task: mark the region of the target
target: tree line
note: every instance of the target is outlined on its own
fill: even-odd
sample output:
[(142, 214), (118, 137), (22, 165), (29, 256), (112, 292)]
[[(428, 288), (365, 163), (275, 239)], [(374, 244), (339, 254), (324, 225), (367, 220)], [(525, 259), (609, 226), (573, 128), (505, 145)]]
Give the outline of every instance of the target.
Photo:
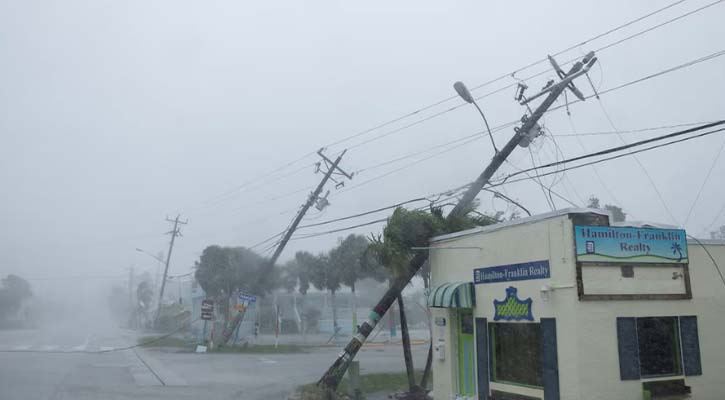
[[(330, 292), (334, 332), (338, 330), (335, 296), (343, 287), (349, 287), (354, 297), (357, 283), (362, 279), (371, 278), (379, 282), (392, 282), (418, 252), (427, 251), (415, 248), (425, 248), (434, 236), (499, 222), (503, 218), (502, 213), (490, 215), (477, 212), (474, 203), (461, 218), (448, 219), (444, 217), (442, 208), (432, 206), (427, 210), (410, 210), (398, 207), (389, 218), (381, 233), (367, 236), (352, 234), (338, 240), (337, 245), (328, 251), (315, 254), (307, 251), (297, 252), (291, 260), (280, 266), (271, 266), (266, 258), (245, 247), (225, 247), (214, 245), (206, 247), (196, 264), (195, 278), (208, 296), (217, 300), (221, 314), (228, 322), (232, 313), (230, 307), (232, 298), (239, 290), (262, 297), (277, 289), (283, 289), (289, 292), (298, 291), (304, 298), (310, 288)], [(424, 386), (431, 367), (432, 355), (430, 351), (423, 379), (420, 385), (415, 382), (413, 364), (404, 301), (401, 295), (397, 300), (408, 381), (411, 390)], [(430, 267), (425, 267), (419, 273), (426, 288), (430, 285)]]

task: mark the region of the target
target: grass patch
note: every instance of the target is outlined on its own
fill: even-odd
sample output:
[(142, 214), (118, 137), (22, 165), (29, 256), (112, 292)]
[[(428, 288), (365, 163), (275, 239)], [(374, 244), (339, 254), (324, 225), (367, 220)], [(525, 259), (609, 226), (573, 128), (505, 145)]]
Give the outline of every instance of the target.
[(247, 346), (224, 346), (215, 348), (213, 352), (228, 353), (243, 353), (266, 354), (276, 354), (299, 353), (305, 353), (310, 349), (304, 346), (290, 345), (279, 345), (275, 349), (275, 345), (249, 345)]
[[(360, 379), (360, 389), (362, 393), (389, 392), (404, 390), (408, 389), (407, 375), (404, 371), (397, 373), (377, 373), (361, 374)], [(310, 400), (317, 397), (311, 397), (318, 392), (316, 384), (313, 383), (301, 386), (297, 390), (304, 396), (301, 398), (306, 399), (305, 394), (309, 395)], [(348, 394), (348, 378), (345, 376), (338, 387), (337, 394)], [(416, 383), (420, 383), (423, 371), (421, 370), (415, 370), (415, 377)], [(429, 386), (431, 381), (429, 378)]]
[(190, 348), (194, 345), (183, 339), (174, 337), (145, 336), (137, 338), (137, 343), (143, 347), (165, 347), (186, 348)]

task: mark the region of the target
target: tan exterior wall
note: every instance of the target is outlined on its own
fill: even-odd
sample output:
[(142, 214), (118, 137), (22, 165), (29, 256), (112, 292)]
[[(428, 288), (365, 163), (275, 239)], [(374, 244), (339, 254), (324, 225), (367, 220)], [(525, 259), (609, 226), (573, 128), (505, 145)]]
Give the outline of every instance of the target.
[[(685, 377), (686, 384), (692, 386), (694, 399), (725, 399), (725, 346), (720, 342), (725, 336), (725, 288), (712, 263), (700, 246), (688, 243), (693, 300), (662, 300), (578, 301), (576, 285), (576, 264), (574, 251), (573, 226), (567, 214), (546, 219), (434, 242), (432, 247), (478, 247), (482, 249), (431, 249), (432, 286), (455, 281), (472, 282), (475, 268), (544, 260), (549, 260), (552, 278), (475, 285), (476, 304), (473, 317), (483, 317), (492, 322), (494, 314), (493, 299), (504, 300), (508, 286), (517, 287), (519, 299), (533, 299), (532, 313), (536, 323), (543, 317), (556, 318), (560, 399), (642, 399), (642, 381), (620, 381), (616, 317), (697, 315), (703, 376)], [(433, 317), (444, 316), (447, 321), (445, 329), (434, 329), (434, 345), (441, 334), (446, 342), (446, 361), (434, 360), (434, 399), (452, 399), (457, 391), (457, 358), (455, 313), (446, 309), (432, 308)], [(529, 395), (543, 396), (543, 391), (511, 385), (503, 385), (491, 382), (491, 388)], [(725, 245), (711, 246), (707, 247), (725, 270)], [(572, 287), (553, 290), (547, 302), (542, 301), (541, 288), (545, 283)]]

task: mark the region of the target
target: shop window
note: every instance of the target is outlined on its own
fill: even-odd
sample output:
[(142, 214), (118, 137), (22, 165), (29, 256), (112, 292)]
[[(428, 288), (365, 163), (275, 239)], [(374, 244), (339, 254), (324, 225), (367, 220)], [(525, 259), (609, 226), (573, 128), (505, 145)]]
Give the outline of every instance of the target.
[(646, 377), (656, 376), (681, 375), (681, 366), (678, 322), (676, 317), (648, 317), (636, 319), (641, 376)]
[(489, 327), (491, 354), (491, 380), (495, 382), (514, 384), (537, 387), (543, 387), (543, 375), (541, 359), (541, 329), (539, 323), (490, 323)]
[(617, 318), (617, 327), (620, 373), (621, 380), (633, 380), (652, 377), (685, 375), (689, 376), (702, 374), (697, 323), (697, 318), (693, 316), (686, 316), (676, 317), (621, 317)]

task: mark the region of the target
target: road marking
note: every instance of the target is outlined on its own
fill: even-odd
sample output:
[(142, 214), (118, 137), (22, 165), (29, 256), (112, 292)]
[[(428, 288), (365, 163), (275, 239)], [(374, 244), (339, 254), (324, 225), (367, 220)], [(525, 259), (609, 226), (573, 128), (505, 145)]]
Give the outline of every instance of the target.
[(114, 347), (102, 346), (100, 347), (100, 351), (108, 351), (116, 349)]
[(29, 345), (18, 345), (13, 347), (13, 350), (27, 350), (31, 348), (31, 346)]
[(42, 351), (51, 351), (56, 349), (60, 346), (54, 345), (43, 345), (45, 346), (41, 346), (40, 349)]
[(261, 357), (258, 357), (257, 360), (263, 363), (270, 364), (275, 364), (278, 362), (276, 361)]
[(83, 345), (75, 346), (70, 349), (73, 351), (85, 351), (88, 345), (84, 344)]

